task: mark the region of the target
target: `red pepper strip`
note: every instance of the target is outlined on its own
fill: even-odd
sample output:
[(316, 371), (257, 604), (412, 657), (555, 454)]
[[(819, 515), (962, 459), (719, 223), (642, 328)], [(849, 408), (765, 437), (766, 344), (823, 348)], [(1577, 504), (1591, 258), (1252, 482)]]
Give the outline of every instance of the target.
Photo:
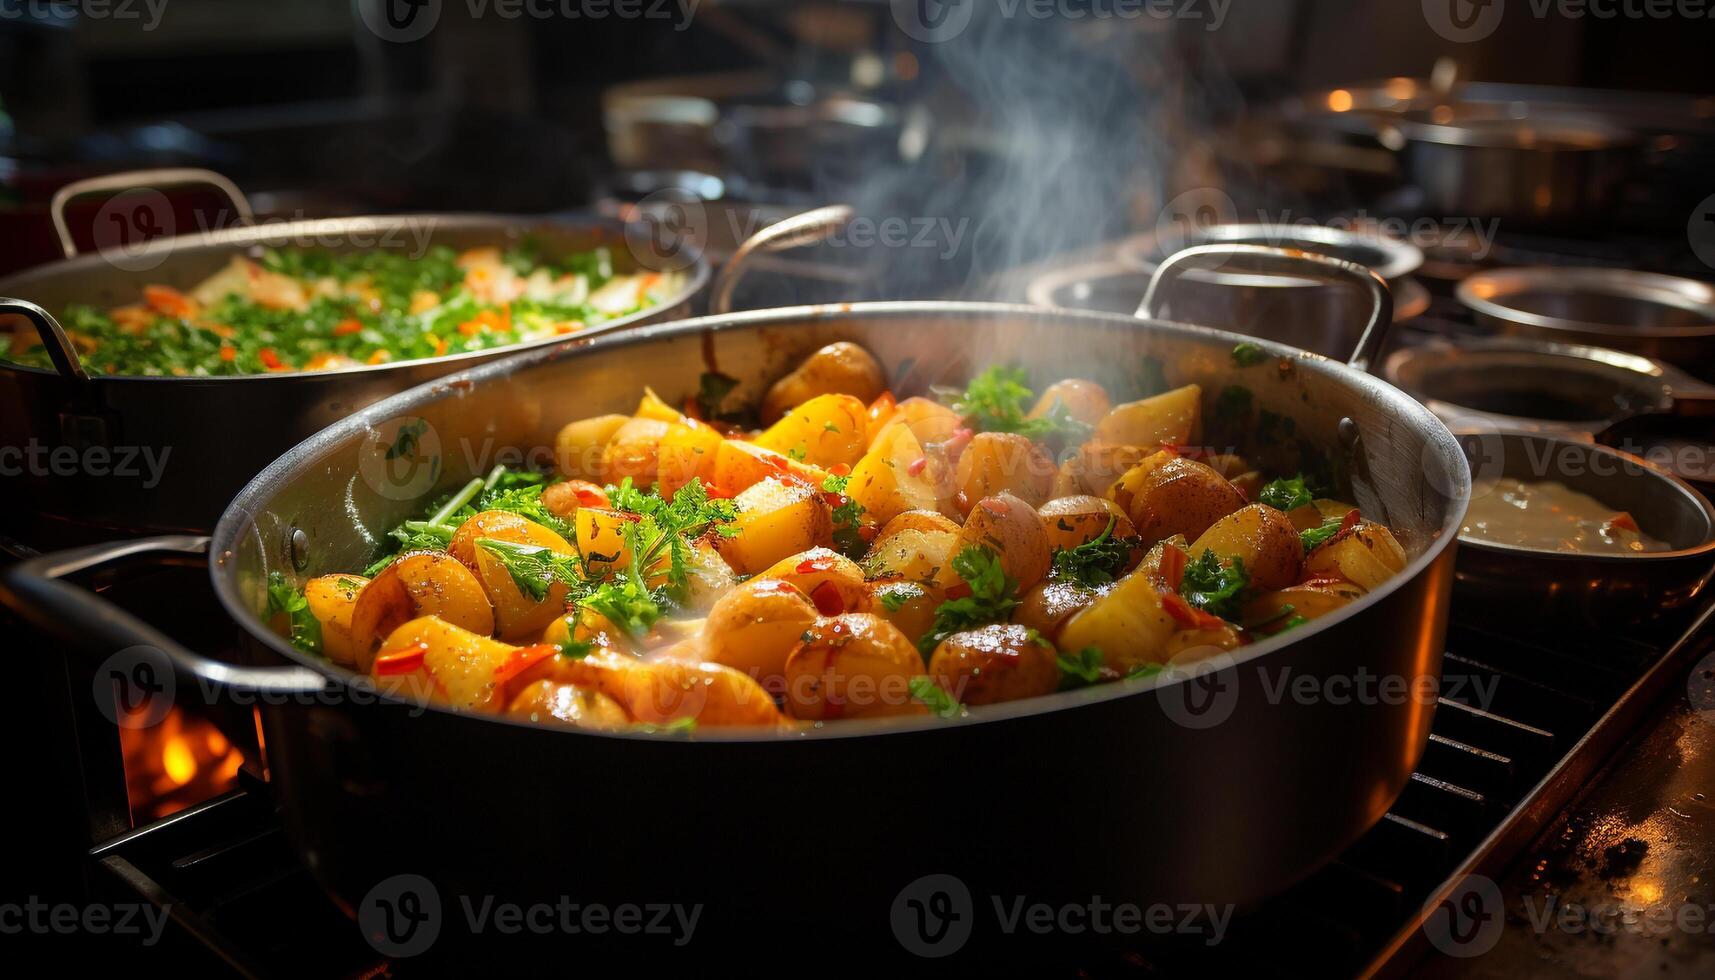
[(537, 644), (531, 646), (515, 649), (508, 656), (493, 672), (493, 682), (497, 685), (504, 685), (535, 664), (558, 652), (558, 647), (548, 644)]
[(258, 351), (258, 356), (262, 364), (269, 370), (277, 370), (285, 366), (274, 350), (269, 347), (264, 347)]
[(1344, 534), (1350, 531), (1357, 526), (1361, 519), (1361, 515), (1359, 509), (1351, 509), (1345, 516), (1342, 522), (1339, 534)]
[(1225, 626), (1225, 622), (1218, 617), (1192, 606), (1181, 596), (1176, 593), (1164, 593), (1161, 598), (1164, 609), (1183, 629), (1213, 629)]
[(973, 430), (962, 426), (955, 429), (948, 441), (942, 445), (942, 450), (949, 462), (956, 462), (975, 436)]
[(1161, 576), (1169, 589), (1176, 593), (1181, 586), (1183, 573), (1188, 561), (1186, 553), (1177, 547), (1169, 544), (1164, 546), (1160, 567)]
[(851, 473), (851, 468), (848, 464), (842, 463), (835, 463), (828, 471), (835, 476), (847, 476)]
[(796, 573), (801, 575), (829, 571), (835, 567), (837, 561), (831, 556), (820, 556), (815, 558), (806, 559), (797, 566)]
[(1629, 512), (1621, 512), (1607, 522), (1612, 527), (1634, 532), (1639, 532), (1640, 528), (1635, 519)]
[(914, 477), (919, 475), (923, 472), (927, 465), (928, 461), (926, 457), (919, 457), (907, 466), (907, 473)]
[(379, 652), (372, 665), (372, 672), (378, 676), (394, 676), (412, 673), (423, 667), (427, 646), (423, 642), (412, 647)]
[(705, 495), (710, 499), (731, 499), (735, 495), (706, 478), (699, 478), (705, 490)]
[(952, 600), (968, 597), (972, 594), (972, 589), (969, 584), (962, 581), (947, 588), (945, 592), (947, 599)]
[(819, 612), (824, 616), (836, 616), (845, 612), (845, 603), (836, 585), (831, 581), (823, 581), (811, 591), (810, 596)]
[(332, 330), (333, 336), (344, 336), (359, 333), (363, 328), (362, 322), (354, 318), (349, 318), (339, 322)]

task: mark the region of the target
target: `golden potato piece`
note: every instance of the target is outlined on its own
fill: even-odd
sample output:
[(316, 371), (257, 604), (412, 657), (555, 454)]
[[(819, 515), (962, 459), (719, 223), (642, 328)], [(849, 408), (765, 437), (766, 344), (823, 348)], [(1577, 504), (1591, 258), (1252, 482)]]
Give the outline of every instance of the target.
[(828, 475), (826, 470), (793, 460), (783, 455), (748, 442), (728, 439), (717, 447), (711, 481), (718, 492), (726, 496), (734, 496), (754, 485), (772, 477), (790, 476), (802, 479), (817, 487), (823, 486)]
[(921, 656), (902, 632), (891, 623), (872, 614), (854, 613), (822, 620), (810, 628), (788, 657), (786, 668), (786, 704), (793, 717), (813, 721), (926, 713), (927, 708), (910, 697), (910, 680), (924, 671)]
[(715, 603), (703, 627), (704, 655), (708, 661), (736, 669), (762, 682), (766, 689), (783, 690), (787, 657), (818, 618), (817, 610), (805, 594), (789, 582), (763, 577), (740, 583)]
[(1053, 462), (1037, 444), (1020, 434), (984, 432), (975, 435), (959, 457), (955, 470), (955, 483), (963, 510), (967, 512), (980, 499), (1008, 491), (1034, 507), (1046, 500), (1053, 484), (1056, 469)]
[(609, 730), (625, 728), (633, 721), (618, 702), (597, 690), (574, 684), (559, 684), (549, 680), (539, 680), (523, 688), (507, 705), (506, 714), (535, 722), (557, 722), (584, 729)]
[(863, 559), (862, 566), (867, 577), (876, 580), (895, 580), (917, 583), (940, 582), (949, 585), (958, 578), (952, 573), (950, 564), (958, 543), (958, 533), (954, 531), (932, 531), (908, 528), (877, 539)]
[(617, 431), (630, 420), (626, 415), (610, 414), (570, 422), (560, 430), (556, 438), (555, 449), (556, 464), (560, 474), (568, 478), (601, 479), (603, 453)]
[(1140, 569), (1123, 578), (1095, 602), (1066, 621), (1057, 640), (1060, 650), (1075, 651), (1094, 646), (1103, 652), (1105, 665), (1122, 674), (1138, 666), (1167, 661), (1167, 643), (1178, 629), (1178, 623), (1164, 607), (1161, 593), (1148, 574)]
[(369, 672), (377, 645), (401, 625), (416, 618), (433, 616), (486, 638), (494, 633), (493, 608), (478, 577), (451, 555), (433, 551), (417, 551), (401, 555), (361, 589), (351, 616), (352, 653), (357, 670)]
[(1251, 503), (1215, 522), (1194, 541), (1189, 550), (1191, 557), (1200, 556), (1208, 549), (1224, 559), (1237, 559), (1242, 561), (1252, 587), (1269, 591), (1286, 587), (1299, 579), (1303, 562), (1303, 546), (1298, 532), (1284, 513), (1266, 505)]
[(627, 421), (615, 431), (603, 451), (601, 459), (601, 478), (611, 484), (618, 484), (628, 477), (640, 488), (647, 489), (654, 486), (658, 478), (660, 445), (671, 429), (671, 423), (649, 418), (634, 418)]
[(963, 703), (975, 705), (999, 703), (1052, 693), (1058, 688), (1060, 677), (1056, 649), (1031, 628), (1015, 624), (992, 624), (950, 636), (937, 645), (927, 670), (936, 684)]
[(1372, 522), (1360, 522), (1350, 531), (1340, 534), (1315, 548), (1305, 557), (1305, 572), (1312, 576), (1333, 576), (1352, 583), (1370, 592), (1404, 569), (1408, 559), (1404, 550), (1386, 527)]
[(896, 580), (869, 584), (870, 595), (864, 609), (894, 624), (914, 645), (933, 628), (937, 608), (946, 598), (938, 588), (921, 583)]
[(1097, 423), (1092, 441), (1100, 444), (1151, 447), (1163, 445), (1194, 445), (1201, 439), (1201, 408), (1202, 392), (1200, 386), (1193, 384), (1138, 401), (1116, 406)]
[(993, 551), (998, 557), (1008, 577), (1017, 582), (1020, 589), (1028, 589), (1047, 575), (1053, 561), (1045, 522), (1031, 505), (1012, 494), (1004, 493), (981, 500), (973, 508), (960, 532), (958, 550), (971, 546), (983, 547)]
[(1297, 585), (1259, 595), (1247, 602), (1242, 613), (1244, 625), (1249, 629), (1268, 628), (1270, 623), (1280, 623), (1294, 616), (1312, 620), (1331, 613), (1365, 594), (1365, 590), (1350, 582), (1335, 582)]
[(1088, 588), (1074, 582), (1042, 581), (1022, 594), (1020, 604), (1012, 613), (1013, 622), (1036, 630), (1051, 641), (1057, 641), (1065, 624), (1072, 617), (1095, 603), (1102, 595), (1101, 591)]
[(781, 560), (759, 574), (758, 578), (789, 582), (807, 596), (821, 615), (829, 616), (862, 609), (867, 597), (863, 568), (849, 558), (828, 548), (815, 548)]
[(755, 444), (763, 449), (782, 454), (818, 467), (852, 466), (864, 455), (867, 445), (867, 405), (851, 395), (828, 394), (818, 396), (794, 408), (755, 439)]
[(539, 601), (520, 589), (502, 558), (476, 542), (486, 539), (544, 548), (561, 555), (576, 555), (576, 549), (555, 532), (515, 513), (503, 511), (485, 511), (466, 520), (454, 533), (448, 552), (476, 574), (493, 608), (496, 630), (501, 640), (517, 643), (540, 634), (550, 621), (563, 612), (569, 587), (561, 582), (554, 582)]
[(868, 351), (853, 342), (838, 342), (825, 346), (808, 357), (795, 370), (772, 385), (763, 399), (761, 413), (764, 424), (771, 424), (785, 415), (793, 408), (817, 396), (828, 394), (851, 395), (867, 404), (880, 396), (887, 383), (880, 365)]
[(390, 632), (375, 655), (370, 670), (386, 686), (412, 688), (408, 676), (426, 676), (432, 683), (435, 696), (458, 707), (485, 710), (503, 706), (506, 686), (512, 676), (554, 653), (546, 646), (519, 648), (464, 629), (435, 616), (427, 615), (407, 621)]
[(737, 535), (716, 540), (716, 546), (723, 558), (740, 574), (754, 574), (787, 557), (817, 547), (827, 547), (832, 545), (832, 522), (830, 509), (820, 492), (808, 486), (771, 477), (746, 489), (735, 497)]
[(322, 653), (332, 661), (349, 666), (355, 664), (357, 656), (351, 630), (351, 622), (358, 595), (369, 580), (359, 575), (335, 574), (312, 578), (304, 584), (304, 594), (310, 610), (320, 624), (322, 632)]
[(942, 496), (941, 484), (948, 479), (948, 467), (940, 455), (928, 453), (911, 428), (903, 423), (895, 422), (885, 427), (852, 470), (846, 492), (847, 496), (864, 508), (867, 520), (885, 525), (900, 513), (910, 510), (938, 510)]
[(1111, 537), (1116, 540), (1125, 541), (1137, 538), (1136, 529), (1121, 508), (1112, 501), (1092, 495), (1078, 495), (1057, 498), (1042, 505), (1038, 512), (1043, 520), (1051, 549), (1069, 550), (1091, 542), (1111, 529)]
[(657, 451), (657, 489), (664, 499), (669, 499), (682, 487), (696, 480), (712, 480), (719, 448), (723, 441), (719, 433), (699, 423), (687, 419), (687, 423), (671, 425), (659, 443)]
[(1067, 379), (1055, 383), (1044, 389), (1028, 416), (1034, 418), (1047, 416), (1052, 412), (1065, 414), (1087, 425), (1094, 426), (1110, 412), (1112, 406), (1110, 396), (1104, 388), (1096, 382), (1080, 379)]
[(1194, 540), (1221, 518), (1245, 506), (1247, 502), (1231, 485), (1210, 467), (1190, 459), (1176, 458), (1165, 461), (1148, 473), (1134, 494), (1128, 513), (1143, 542), (1148, 545), (1178, 533)]

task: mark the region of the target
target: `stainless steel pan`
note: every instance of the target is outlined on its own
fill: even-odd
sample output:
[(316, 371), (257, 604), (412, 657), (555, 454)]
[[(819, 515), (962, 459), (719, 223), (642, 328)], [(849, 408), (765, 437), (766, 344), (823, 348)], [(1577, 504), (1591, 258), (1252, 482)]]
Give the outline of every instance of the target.
[[(251, 209), (231, 182), (205, 171), (174, 171), (127, 173), (72, 186), (56, 196), (55, 220), (68, 258), (0, 281), (0, 309), (0, 315), (18, 314), (31, 322), (55, 359), (57, 372), (0, 363), (0, 450), (15, 468), (5, 479), (23, 495), (22, 504), (47, 519), (34, 534), (53, 540), (61, 523), (130, 531), (207, 530), (242, 484), (286, 448), (354, 411), (412, 386), (517, 352), (559, 343), (556, 337), (487, 351), (338, 371), (216, 378), (90, 376), (51, 314), (74, 302), (102, 306), (132, 301), (146, 282), (188, 288), (229, 263), (231, 257), (271, 245), (305, 244), (347, 253), (368, 247), (503, 246), (531, 237), (552, 254), (611, 245), (616, 263), (679, 270), (687, 277), (683, 289), (663, 305), (590, 328), (591, 335), (687, 316), (711, 277), (704, 257), (671, 244), (629, 249), (624, 225), (491, 215), (425, 214), (328, 219), (232, 228), (156, 240), (121, 254), (77, 254), (62, 214), (63, 204), (80, 194), (208, 181), (232, 196), (241, 218)], [(829, 208), (775, 224), (757, 234), (743, 255), (797, 244), (826, 226)], [(745, 262), (738, 256), (723, 269), (722, 296), (728, 298)]]
[[(657, 942), (647, 955), (737, 950), (758, 970), (889, 959), (943, 968), (1006, 953), (1030, 936), (999, 936), (992, 901), (1246, 903), (1297, 881), (1378, 821), (1405, 784), (1427, 740), (1434, 699), (1335, 696), (1366, 676), (1432, 688), (1439, 676), (1457, 536), (1470, 477), (1459, 443), (1429, 411), (1386, 383), (1336, 362), (1266, 342), (1267, 362), (1236, 369), (1230, 355), (1240, 335), (1132, 317), (998, 305), (918, 302), (774, 310), (714, 317), (580, 339), (460, 373), (376, 404), (306, 440), (263, 471), (232, 502), (211, 538), (166, 537), (45, 557), (12, 569), (0, 592), (22, 616), (105, 654), (141, 644), (178, 674), (180, 692), (266, 691), (260, 711), (272, 779), (295, 847), (344, 906), (361, 910), (377, 884), (399, 874), (423, 875), (449, 909), (457, 897), (705, 902), (698, 941), (680, 952)], [(1172, 382), (1250, 386), (1256, 406), (1279, 412), (1339, 459), (1361, 508), (1394, 528), (1412, 556), (1403, 573), (1342, 611), (1188, 672), (983, 709), (964, 721), (855, 722), (788, 736), (704, 732), (685, 738), (557, 730), (366, 695), (366, 679), (288, 646), (264, 621), (264, 582), (271, 571), (301, 576), (359, 567), (373, 556), (378, 534), (494, 460), (493, 452), (548, 446), (565, 420), (631, 408), (645, 382), (668, 397), (693, 390), (711, 366), (743, 380), (737, 397), (753, 399), (806, 353), (838, 339), (871, 349), (904, 393), (959, 380), (996, 360), (1026, 363), (1037, 379), (1112, 375), (1154, 358)], [(254, 664), (221, 664), (180, 645), (62, 577), (145, 553), (181, 558), (208, 551), (212, 588), (253, 645)], [(927, 873), (950, 874), (969, 890), (976, 934), (956, 960), (916, 960), (902, 952), (901, 916)], [(420, 452), (403, 472), (388, 470), (384, 454), (402, 425), (421, 426)], [(560, 939), (559, 954), (583, 951), (594, 938)]]

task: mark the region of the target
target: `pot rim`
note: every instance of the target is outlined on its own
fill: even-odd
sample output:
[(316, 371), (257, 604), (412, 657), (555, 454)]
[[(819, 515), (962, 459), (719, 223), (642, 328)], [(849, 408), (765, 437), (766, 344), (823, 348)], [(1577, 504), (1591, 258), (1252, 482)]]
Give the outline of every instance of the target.
[[(1613, 338), (1690, 339), (1715, 338), (1715, 287), (1695, 280), (1665, 274), (1596, 267), (1519, 267), (1478, 272), (1460, 282), (1455, 293), (1460, 302), (1478, 314), (1546, 331)], [(1702, 314), (1706, 322), (1691, 326), (1639, 326), (1578, 320), (1528, 312), (1504, 304), (1510, 294), (1532, 288), (1560, 292), (1579, 290)], [(1666, 295), (1681, 296), (1684, 302), (1671, 302)]]
[[(613, 233), (616, 245), (624, 242), (625, 223), (605, 217), (572, 218), (480, 212), (411, 212), (265, 223), (209, 230), (151, 240), (136, 254), (140, 258), (163, 252), (162, 265), (178, 250), (211, 251), (248, 249), (323, 235), (380, 234), (426, 222), (431, 234), (439, 230), (492, 230), (503, 236), (520, 237), (539, 227), (575, 233)], [(433, 364), (452, 365), (551, 346), (572, 339), (630, 327), (642, 320), (681, 307), (703, 291), (713, 276), (707, 257), (699, 250), (688, 245), (684, 253), (692, 262), (674, 271), (687, 275), (683, 287), (659, 304), (562, 336), (541, 338), (484, 350), (351, 367), (281, 373), (199, 376), (90, 374), (90, 382), (231, 384), (236, 383), (290, 383), (294, 378), (366, 375)], [(100, 251), (52, 261), (0, 279), (0, 295), (30, 300), (29, 290), (42, 282), (76, 277), (89, 270), (112, 267)], [(59, 371), (0, 360), (0, 370), (57, 379)], [(56, 318), (63, 311), (49, 310)]]
[[(245, 604), (225, 557), (232, 552), (275, 482), (376, 424), (476, 385), (491, 383), (538, 364), (578, 356), (582, 350), (634, 346), (663, 338), (788, 326), (810, 319), (906, 318), (942, 314), (950, 325), (962, 319), (1020, 317), (1180, 334), (1228, 346), (1254, 342), (1275, 356), (1294, 359), (1301, 369), (1330, 374), (1388, 406), (1397, 418), (1427, 430), (1430, 444), (1439, 447), (1457, 479), (1442, 525), (1420, 553), (1383, 585), (1337, 611), (1281, 635), (1194, 664), (1182, 671), (1168, 670), (1149, 679), (1100, 685), (978, 708), (958, 718), (923, 717), (847, 720), (834, 725), (790, 732), (714, 728), (696, 731), (693, 742), (792, 743), (798, 740), (915, 734), (947, 727), (996, 723), (1140, 696), (1200, 674), (1242, 666), (1342, 624), (1392, 595), (1444, 557), (1456, 540), (1470, 496), (1471, 476), (1463, 449), (1448, 428), (1425, 407), (1389, 383), (1325, 357), (1277, 343), (1195, 325), (1076, 310), (1046, 310), (1028, 305), (945, 301), (893, 301), (776, 308), (666, 322), (597, 337), (573, 338), (556, 347), (523, 353), (414, 387), (370, 406), (302, 441), (253, 478), (226, 508), (210, 540), (210, 583), (227, 615), (255, 639), (289, 661), (312, 669), (346, 689), (368, 677), (297, 649), (273, 631)], [(563, 727), (565, 735), (662, 740), (657, 732), (600, 731), (554, 726), (463, 709), (431, 701), (376, 692), (378, 698), (416, 708), (539, 730)]]

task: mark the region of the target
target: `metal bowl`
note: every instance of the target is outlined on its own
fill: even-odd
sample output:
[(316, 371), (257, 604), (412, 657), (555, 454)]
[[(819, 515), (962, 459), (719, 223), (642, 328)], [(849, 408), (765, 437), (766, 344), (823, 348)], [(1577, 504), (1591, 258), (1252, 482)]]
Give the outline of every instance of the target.
[(1466, 278), (1455, 291), (1459, 300), (1473, 311), (1479, 324), (1508, 335), (1611, 348), (1661, 359), (1704, 375), (1715, 368), (1715, 285), (1678, 277), (1622, 269), (1532, 267), (1487, 271)]
[(1697, 383), (1672, 367), (1638, 355), (1598, 348), (1512, 339), (1465, 342), (1456, 347), (1440, 343), (1397, 350), (1385, 360), (1382, 377), (1418, 398), (1455, 430), (1489, 428), (1579, 436), (1586, 439), (1615, 420), (1642, 411), (1664, 411), (1671, 406), (1675, 392)]
[[(1421, 266), (1425, 257), (1419, 248), (1388, 236), (1312, 224), (1258, 224), (1234, 223), (1218, 224), (1173, 235), (1149, 234), (1132, 237), (1120, 245), (1115, 256), (1121, 265), (1152, 274), (1163, 259), (1182, 248), (1208, 244), (1245, 244), (1297, 249), (1357, 263), (1370, 269), (1391, 284), (1411, 274)], [(1288, 288), (1318, 285), (1313, 282), (1282, 277), (1246, 277), (1237, 283), (1215, 271), (1190, 272), (1205, 281), (1261, 287)]]
[(1672, 551), (1614, 555), (1564, 552), (1490, 542), (1461, 533), (1455, 584), (1465, 601), (1497, 611), (1513, 621), (1539, 622), (1548, 617), (1610, 628), (1641, 622), (1683, 606), (1704, 590), (1715, 567), (1715, 507), (1686, 483), (1640, 458), (1605, 446), (1539, 433), (1489, 431), (1458, 433), (1475, 481), (1505, 477), (1526, 480), (1554, 480), (1633, 516), (1643, 532), (1672, 545)]

